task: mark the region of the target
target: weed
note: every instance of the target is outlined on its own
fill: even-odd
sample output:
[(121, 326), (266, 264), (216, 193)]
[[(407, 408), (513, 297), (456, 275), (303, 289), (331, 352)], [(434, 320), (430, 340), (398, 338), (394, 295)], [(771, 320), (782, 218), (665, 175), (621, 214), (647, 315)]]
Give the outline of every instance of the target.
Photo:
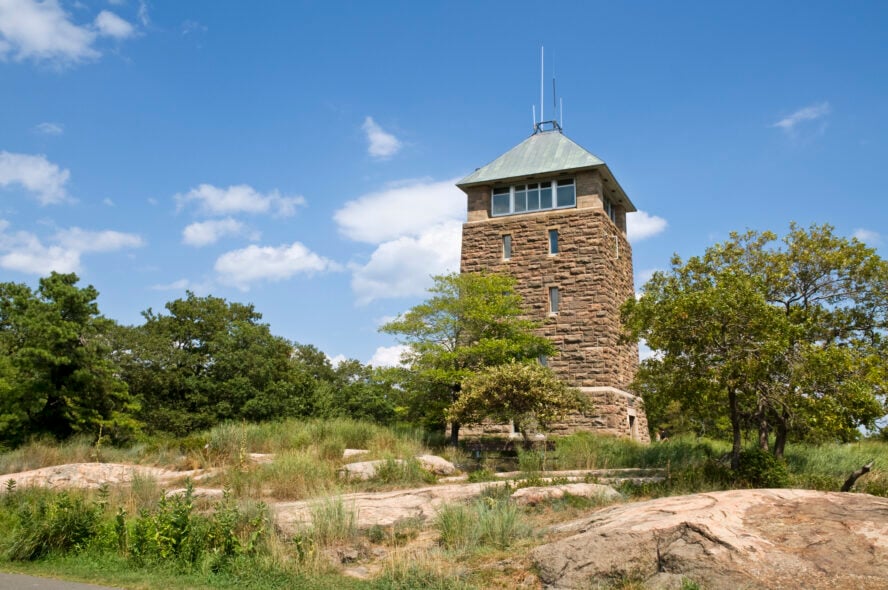
[(344, 543), (352, 541), (357, 537), (356, 511), (353, 506), (347, 506), (341, 496), (321, 499), (310, 507), (311, 521), (311, 526), (307, 534), (318, 546), (326, 546), (336, 543)]

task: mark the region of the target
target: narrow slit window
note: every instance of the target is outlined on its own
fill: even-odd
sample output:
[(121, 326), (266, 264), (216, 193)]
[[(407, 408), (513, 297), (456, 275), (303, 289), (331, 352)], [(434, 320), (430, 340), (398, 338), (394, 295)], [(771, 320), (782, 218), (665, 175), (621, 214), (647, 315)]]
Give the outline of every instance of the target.
[(502, 236), (502, 255), (504, 260), (509, 260), (512, 256), (512, 236), (507, 234)]
[(548, 229), (549, 247), (549, 254), (558, 254), (559, 250), (559, 234), (557, 229)]
[(560, 293), (558, 287), (549, 287), (549, 314), (556, 314), (559, 312), (560, 300)]

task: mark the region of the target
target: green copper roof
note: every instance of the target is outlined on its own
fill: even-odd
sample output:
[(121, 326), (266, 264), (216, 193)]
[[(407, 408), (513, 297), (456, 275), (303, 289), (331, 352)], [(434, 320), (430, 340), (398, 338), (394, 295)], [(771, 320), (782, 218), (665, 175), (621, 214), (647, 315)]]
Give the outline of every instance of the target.
[(604, 162), (569, 139), (559, 131), (547, 131), (534, 134), (518, 145), (489, 164), (477, 170), (457, 183), (459, 187), (532, 175), (568, 170), (601, 166)]
[(598, 168), (604, 180), (604, 191), (608, 197), (624, 206), (628, 212), (636, 211), (634, 206), (604, 162), (568, 138), (560, 130), (537, 132), (492, 162), (470, 174), (458, 182), (457, 186), (464, 189), (471, 186), (488, 184), (531, 176), (583, 169)]

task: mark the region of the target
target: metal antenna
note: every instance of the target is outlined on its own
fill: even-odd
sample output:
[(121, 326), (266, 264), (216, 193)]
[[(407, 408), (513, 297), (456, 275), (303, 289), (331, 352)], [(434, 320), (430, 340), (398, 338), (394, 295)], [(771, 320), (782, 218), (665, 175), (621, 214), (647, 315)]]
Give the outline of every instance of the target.
[(560, 125), (562, 129), (564, 128), (563, 113), (563, 98), (561, 98), (560, 100), (559, 98), (560, 104), (560, 115), (559, 117), (560, 121)]
[(535, 105), (532, 105), (533, 123), (533, 129), (536, 130), (537, 123), (535, 109)]
[(541, 45), (541, 80), (540, 99), (541, 103), (540, 122), (541, 123), (545, 120), (544, 113), (544, 46)]

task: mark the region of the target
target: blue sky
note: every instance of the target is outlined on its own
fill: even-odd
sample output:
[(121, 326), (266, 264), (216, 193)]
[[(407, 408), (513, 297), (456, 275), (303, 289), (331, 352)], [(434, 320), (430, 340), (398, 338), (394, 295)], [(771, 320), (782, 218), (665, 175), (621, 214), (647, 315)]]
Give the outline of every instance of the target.
[(888, 4), (881, 2), (698, 2), (566, 3), (476, 2), (263, 2), (124, 0), (0, 0), (0, 281), (35, 282), (51, 270), (74, 271), (100, 291), (100, 307), (106, 316), (128, 324), (141, 322), (140, 313), (192, 291), (255, 304), (275, 333), (341, 357), (385, 363), (397, 357), (394, 339), (377, 333), (378, 324), (421, 301), (430, 275), (457, 268), (465, 201), (453, 182), (516, 145), (531, 133), (533, 104), (539, 109), (539, 51), (546, 46), (547, 115), (551, 114), (550, 74), (556, 73), (566, 135), (606, 161), (640, 211), (629, 219), (638, 287), (654, 269), (667, 268), (671, 254), (693, 255), (737, 229), (786, 230), (790, 222), (834, 224), (840, 234), (857, 236), (886, 254), (888, 210), (883, 172), (888, 155)]

